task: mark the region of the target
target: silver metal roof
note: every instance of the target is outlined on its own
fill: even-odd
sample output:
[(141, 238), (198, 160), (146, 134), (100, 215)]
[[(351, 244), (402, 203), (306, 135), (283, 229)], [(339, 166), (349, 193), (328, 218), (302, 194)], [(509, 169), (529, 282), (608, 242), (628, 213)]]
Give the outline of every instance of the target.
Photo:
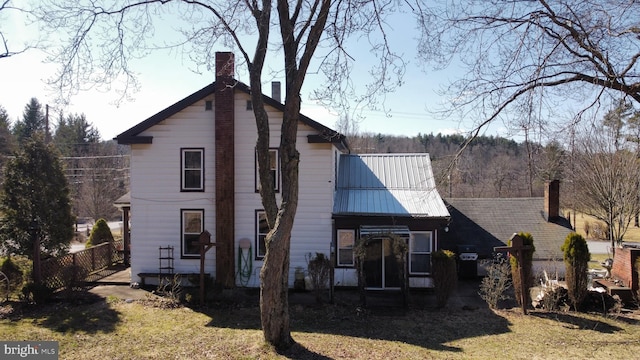
[(364, 154), (360, 155), (346, 154), (341, 155), (339, 167), (337, 187), (334, 202), (334, 215), (383, 215), (421, 217), (450, 217), (449, 213), (436, 188), (429, 155), (425, 153), (415, 154)]

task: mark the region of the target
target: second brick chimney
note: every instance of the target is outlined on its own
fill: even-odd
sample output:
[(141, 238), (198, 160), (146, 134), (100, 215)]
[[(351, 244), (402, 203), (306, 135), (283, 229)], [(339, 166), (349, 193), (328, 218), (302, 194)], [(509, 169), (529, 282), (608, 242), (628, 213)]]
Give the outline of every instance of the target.
[(545, 184), (544, 199), (544, 211), (547, 221), (553, 221), (560, 217), (560, 184), (559, 180), (555, 180), (551, 181), (547, 181)]

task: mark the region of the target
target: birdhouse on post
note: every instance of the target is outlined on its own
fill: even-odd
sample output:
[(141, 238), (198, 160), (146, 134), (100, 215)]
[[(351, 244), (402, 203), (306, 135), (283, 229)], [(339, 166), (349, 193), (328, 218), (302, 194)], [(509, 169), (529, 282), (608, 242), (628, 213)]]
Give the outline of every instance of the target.
[(511, 255), (517, 258), (519, 266), (520, 290), (520, 303), (522, 304), (522, 308), (523, 314), (527, 315), (527, 306), (526, 301), (527, 297), (525, 291), (527, 291), (525, 283), (523, 263), (524, 257), (524, 253), (529, 250), (533, 250), (532, 246), (524, 244), (524, 240), (519, 235), (514, 233), (510, 239), (511, 246), (494, 247), (494, 252), (507, 252)]
[(206, 230), (199, 235), (199, 244), (202, 245), (200, 246), (205, 245), (205, 246), (211, 244), (211, 234)]
[(204, 283), (205, 275), (204, 271), (205, 261), (205, 255), (208, 250), (212, 248), (216, 244), (211, 242), (211, 234), (205, 229), (199, 236), (198, 242), (200, 249), (200, 280), (199, 285), (200, 305), (203, 306), (205, 293), (204, 288), (205, 284)]

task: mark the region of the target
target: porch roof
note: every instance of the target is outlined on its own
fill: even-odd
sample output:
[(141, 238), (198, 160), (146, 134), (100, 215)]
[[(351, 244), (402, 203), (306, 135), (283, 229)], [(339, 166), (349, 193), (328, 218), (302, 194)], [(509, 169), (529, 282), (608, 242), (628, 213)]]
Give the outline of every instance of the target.
[(130, 207), (131, 199), (131, 194), (132, 193), (128, 192), (127, 193), (121, 196), (121, 197), (114, 201), (114, 206), (120, 209), (124, 207)]
[(359, 155), (347, 154), (341, 155), (333, 211), (334, 215), (393, 216), (443, 218), (448, 218), (450, 215), (436, 188), (430, 161), (429, 155), (425, 153), (417, 154), (363, 154)]

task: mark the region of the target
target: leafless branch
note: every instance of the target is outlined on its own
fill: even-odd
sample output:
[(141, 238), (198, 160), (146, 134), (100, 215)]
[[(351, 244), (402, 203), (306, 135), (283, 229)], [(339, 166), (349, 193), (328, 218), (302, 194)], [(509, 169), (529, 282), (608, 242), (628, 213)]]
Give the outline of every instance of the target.
[[(15, 46), (9, 47), (9, 40), (6, 36), (1, 27), (0, 28), (0, 59), (9, 57), (17, 55), (23, 53), (32, 48), (32, 45), (27, 45), (21, 46), (17, 51)], [(23, 8), (11, 6), (10, 1), (12, 0), (3, 0), (0, 6), (0, 14), (6, 14), (7, 12), (12, 11), (26, 14), (30, 14), (30, 10)]]
[(538, 116), (549, 116), (569, 102), (577, 106), (585, 100), (585, 106), (595, 101), (586, 97), (608, 95), (613, 99), (627, 96), (640, 104), (640, 70), (637, 65), (640, 54), (640, 40), (637, 35), (639, 3), (623, 0), (602, 2), (596, 1), (559, 0), (551, 2), (546, 0), (518, 1), (469, 1), (447, 0), (440, 8), (418, 9), (425, 23), (422, 27), (421, 58), (435, 65), (447, 66), (452, 60), (461, 64), (466, 73), (449, 87), (453, 100), (447, 114), (451, 115), (455, 113), (475, 119), (476, 125), (470, 133), (470, 140), (489, 124), (500, 118), (513, 119), (518, 112), (517, 106), (525, 95), (536, 94), (536, 89), (547, 89), (535, 100), (541, 104)]

